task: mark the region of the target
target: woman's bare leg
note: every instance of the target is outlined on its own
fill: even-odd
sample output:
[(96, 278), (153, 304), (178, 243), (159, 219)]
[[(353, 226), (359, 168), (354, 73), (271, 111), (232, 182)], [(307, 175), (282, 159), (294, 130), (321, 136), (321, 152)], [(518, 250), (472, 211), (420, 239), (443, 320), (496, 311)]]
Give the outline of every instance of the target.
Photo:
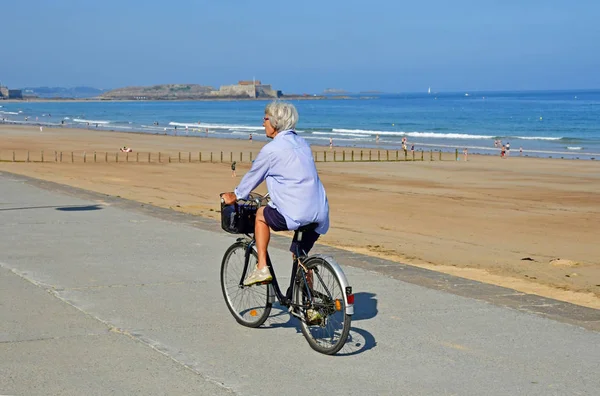
[(265, 220), (263, 212), (264, 212), (264, 207), (262, 207), (257, 210), (255, 225), (255, 235), (256, 245), (258, 257), (258, 261), (257, 268), (261, 269), (265, 267), (267, 263), (267, 249), (270, 239), (270, 229)]

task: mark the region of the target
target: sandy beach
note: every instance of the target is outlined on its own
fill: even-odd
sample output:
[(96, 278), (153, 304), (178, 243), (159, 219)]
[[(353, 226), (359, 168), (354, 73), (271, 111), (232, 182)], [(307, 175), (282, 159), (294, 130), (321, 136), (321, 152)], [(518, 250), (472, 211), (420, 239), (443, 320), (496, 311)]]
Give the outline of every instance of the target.
[[(590, 161), (489, 156), (469, 156), (469, 161), (453, 161), (453, 154), (445, 154), (446, 161), (386, 162), (318, 162), (317, 166), (329, 197), (331, 212), (331, 229), (319, 242), (503, 286), (600, 309), (600, 245), (597, 241), (600, 230), (600, 162)], [(265, 142), (166, 136), (73, 129), (27, 127), (0, 125), (0, 170), (26, 175), (219, 220), (218, 193), (232, 190), (249, 167), (250, 151), (255, 156)], [(115, 153), (123, 146), (134, 148), (126, 163), (125, 153), (119, 153), (119, 163), (115, 163)], [(230, 155), (237, 161), (237, 178), (231, 178)], [(54, 151), (64, 153), (63, 163), (54, 163)], [(12, 162), (12, 150), (19, 161), (24, 161), (29, 150), (31, 162)], [(225, 162), (208, 163), (212, 151), (214, 161), (219, 161), (222, 150)], [(39, 163), (43, 150), (46, 162)], [(93, 151), (97, 152), (97, 162), (93, 162)], [(153, 162), (146, 163), (149, 151)], [(239, 152), (243, 152), (243, 162), (239, 162)], [(327, 148), (315, 147), (321, 154)], [(161, 151), (162, 163), (156, 162)], [(204, 162), (198, 163), (199, 152)], [(83, 163), (84, 151), (88, 160)]]

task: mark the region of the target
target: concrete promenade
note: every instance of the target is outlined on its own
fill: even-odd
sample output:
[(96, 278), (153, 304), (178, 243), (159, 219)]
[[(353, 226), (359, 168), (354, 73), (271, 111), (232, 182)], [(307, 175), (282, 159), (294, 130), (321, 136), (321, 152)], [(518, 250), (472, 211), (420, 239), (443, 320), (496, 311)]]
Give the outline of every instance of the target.
[[(335, 255), (355, 289), (356, 305), (350, 341), (338, 356), (323, 356), (310, 349), (293, 320), (276, 306), (265, 328), (251, 329), (238, 325), (225, 307), (219, 282), (221, 256), (236, 237), (220, 231), (219, 225), (209, 220), (0, 171), (0, 395), (294, 395), (298, 394), (341, 395), (597, 395), (600, 385), (600, 311), (321, 246), (314, 250)], [(285, 237), (274, 237), (271, 251), (279, 277), (288, 276), (290, 266)]]

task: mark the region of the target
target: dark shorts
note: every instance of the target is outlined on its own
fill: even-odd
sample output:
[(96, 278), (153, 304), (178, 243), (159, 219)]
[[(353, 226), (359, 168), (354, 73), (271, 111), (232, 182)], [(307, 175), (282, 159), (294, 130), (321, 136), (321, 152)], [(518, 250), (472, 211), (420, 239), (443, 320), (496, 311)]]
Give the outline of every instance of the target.
[[(275, 209), (268, 205), (265, 207), (263, 212), (267, 225), (275, 231), (289, 231), (285, 218)], [(302, 241), (299, 242), (294, 238), (290, 247), (290, 251), (295, 254), (298, 247), (301, 253), (308, 254), (321, 234), (319, 234), (313, 230), (309, 231), (304, 231), (302, 237)]]

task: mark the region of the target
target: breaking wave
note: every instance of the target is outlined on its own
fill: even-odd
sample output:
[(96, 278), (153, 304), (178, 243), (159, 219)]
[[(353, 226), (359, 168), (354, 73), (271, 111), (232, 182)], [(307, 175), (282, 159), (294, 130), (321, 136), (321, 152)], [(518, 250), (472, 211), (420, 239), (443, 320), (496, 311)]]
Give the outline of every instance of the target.
[(94, 120), (80, 119), (76, 118), (72, 120), (75, 122), (81, 123), (100, 124), (104, 124), (102, 125), (110, 124), (110, 121)]

